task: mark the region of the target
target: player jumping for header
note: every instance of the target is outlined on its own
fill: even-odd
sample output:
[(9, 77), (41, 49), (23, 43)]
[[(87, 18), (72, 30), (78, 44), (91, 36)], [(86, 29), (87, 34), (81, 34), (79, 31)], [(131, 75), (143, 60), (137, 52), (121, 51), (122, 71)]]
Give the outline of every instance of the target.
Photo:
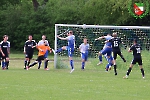
[(69, 31), (68, 35), (67, 33), (68, 36), (64, 38), (59, 36), (56, 37), (62, 40), (67, 40), (68, 42), (68, 46), (64, 46), (57, 50), (56, 53), (61, 52), (63, 50), (67, 50), (68, 52), (68, 54), (70, 62), (71, 69), (70, 73), (72, 73), (74, 70), (74, 66), (72, 57), (74, 52), (75, 44), (75, 36), (73, 35), (73, 31)]
[[(104, 56), (105, 53), (106, 55), (107, 50), (107, 46), (109, 43), (110, 42), (106, 42), (103, 48), (99, 53), (98, 55), (99, 57), (99, 63), (97, 65), (103, 64), (102, 63), (102, 51)], [(108, 36), (102, 36), (94, 40), (97, 40), (106, 39), (106, 41), (111, 39), (113, 37), (109, 34), (106, 35)]]
[(114, 33), (112, 34), (113, 36), (114, 37), (107, 41), (112, 43), (113, 56), (114, 60), (114, 70), (117, 69), (116, 60), (117, 58), (117, 54), (121, 57), (124, 62), (126, 62), (126, 61), (121, 52), (120, 47), (121, 42), (124, 46), (125, 45), (125, 49), (126, 47), (127, 46), (123, 43), (119, 37), (117, 37), (117, 33)]

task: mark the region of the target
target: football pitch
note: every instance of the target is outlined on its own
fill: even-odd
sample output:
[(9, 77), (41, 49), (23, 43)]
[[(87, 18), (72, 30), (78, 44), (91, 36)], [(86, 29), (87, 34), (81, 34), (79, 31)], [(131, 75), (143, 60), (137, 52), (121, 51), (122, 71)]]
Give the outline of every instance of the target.
[[(82, 63), (78, 61), (74, 63), (75, 67), (75, 71), (74, 72), (70, 74), (70, 66), (65, 69), (55, 69), (53, 66), (53, 62), (49, 62), (48, 68), (49, 66), (50, 70), (48, 71), (44, 70), (42, 64), (42, 67), (39, 71), (36, 66), (28, 70), (28, 71), (23, 69), (24, 64), (24, 60), (23, 59), (24, 55), (20, 54), (10, 54), (10, 59), (11, 57), (9, 70), (0, 70), (0, 100), (149, 100), (150, 98), (150, 68), (149, 55), (150, 55), (148, 51), (145, 51), (142, 53), (143, 57), (143, 66), (146, 73), (145, 74), (145, 79), (143, 79), (140, 71), (138, 65), (135, 65), (128, 79), (123, 79), (124, 74), (125, 75), (130, 63), (132, 59), (132, 55), (128, 53), (124, 53), (124, 55), (128, 62), (124, 63), (119, 56), (117, 61), (118, 69), (118, 75), (116, 76), (115, 77), (113, 69), (106, 73), (104, 67), (105, 69), (106, 62), (104, 58), (103, 59), (103, 64), (99, 66), (96, 65), (99, 59), (95, 58), (89, 58), (89, 59), (85, 66), (86, 66), (85, 70), (83, 72), (80, 68), (81, 64)], [(69, 66), (69, 61), (65, 61), (66, 65), (68, 64)], [(33, 62), (34, 60), (30, 61)]]

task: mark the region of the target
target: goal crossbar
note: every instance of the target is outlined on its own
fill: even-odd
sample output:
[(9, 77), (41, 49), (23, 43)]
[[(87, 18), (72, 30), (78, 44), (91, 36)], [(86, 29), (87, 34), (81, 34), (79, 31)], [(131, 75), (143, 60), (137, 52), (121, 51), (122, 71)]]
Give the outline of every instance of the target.
[(102, 25), (89, 25), (83, 24), (83, 25), (69, 24), (55, 24), (56, 27), (59, 26), (74, 27), (79, 27), (84, 28), (82, 27), (87, 28), (103, 28), (104, 29), (106, 28), (109, 29), (107, 28), (112, 29), (150, 29), (150, 26), (116, 26)]

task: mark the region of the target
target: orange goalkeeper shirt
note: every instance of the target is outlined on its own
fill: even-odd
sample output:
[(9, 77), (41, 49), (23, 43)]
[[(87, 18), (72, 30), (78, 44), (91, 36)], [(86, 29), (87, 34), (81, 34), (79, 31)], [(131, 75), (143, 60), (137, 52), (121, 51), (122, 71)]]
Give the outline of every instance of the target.
[(48, 46), (42, 45), (38, 46), (37, 45), (38, 51), (39, 49), (38, 56), (42, 56), (45, 55), (45, 54), (47, 50), (51, 50), (52, 49)]

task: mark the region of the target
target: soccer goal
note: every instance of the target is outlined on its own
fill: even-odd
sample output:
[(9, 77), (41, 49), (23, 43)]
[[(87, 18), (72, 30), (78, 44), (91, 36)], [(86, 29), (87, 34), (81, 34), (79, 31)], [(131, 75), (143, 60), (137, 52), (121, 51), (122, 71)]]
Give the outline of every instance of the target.
[[(118, 35), (121, 39), (127, 46), (131, 46), (132, 45), (132, 41), (133, 39), (137, 39), (140, 44), (141, 44), (144, 49), (149, 50), (150, 50), (150, 27), (138, 26), (116, 26), (98, 25), (84, 25), (86, 24), (81, 25), (63, 24), (55, 24), (55, 50), (56, 50), (61, 47), (67, 45), (67, 41), (61, 40), (57, 38), (57, 34), (58, 35), (62, 37), (67, 37), (67, 35), (66, 33), (71, 30), (72, 30), (74, 35), (75, 35), (75, 48), (74, 57), (76, 57), (76, 59), (74, 60), (80, 61), (80, 53), (78, 49), (80, 44), (82, 43), (83, 39), (83, 38), (87, 38), (90, 46), (89, 51), (89, 57), (93, 58), (97, 57), (99, 50), (103, 49), (104, 41), (95, 41), (95, 38), (97, 38), (101, 36), (107, 35), (108, 33), (112, 34), (113, 32), (117, 32)], [(63, 64), (62, 62), (68, 62), (67, 52), (65, 51), (64, 51), (57, 54), (55, 54), (54, 59), (54, 67), (57, 68), (57, 64)], [(59, 60), (60, 62), (58, 62)]]

